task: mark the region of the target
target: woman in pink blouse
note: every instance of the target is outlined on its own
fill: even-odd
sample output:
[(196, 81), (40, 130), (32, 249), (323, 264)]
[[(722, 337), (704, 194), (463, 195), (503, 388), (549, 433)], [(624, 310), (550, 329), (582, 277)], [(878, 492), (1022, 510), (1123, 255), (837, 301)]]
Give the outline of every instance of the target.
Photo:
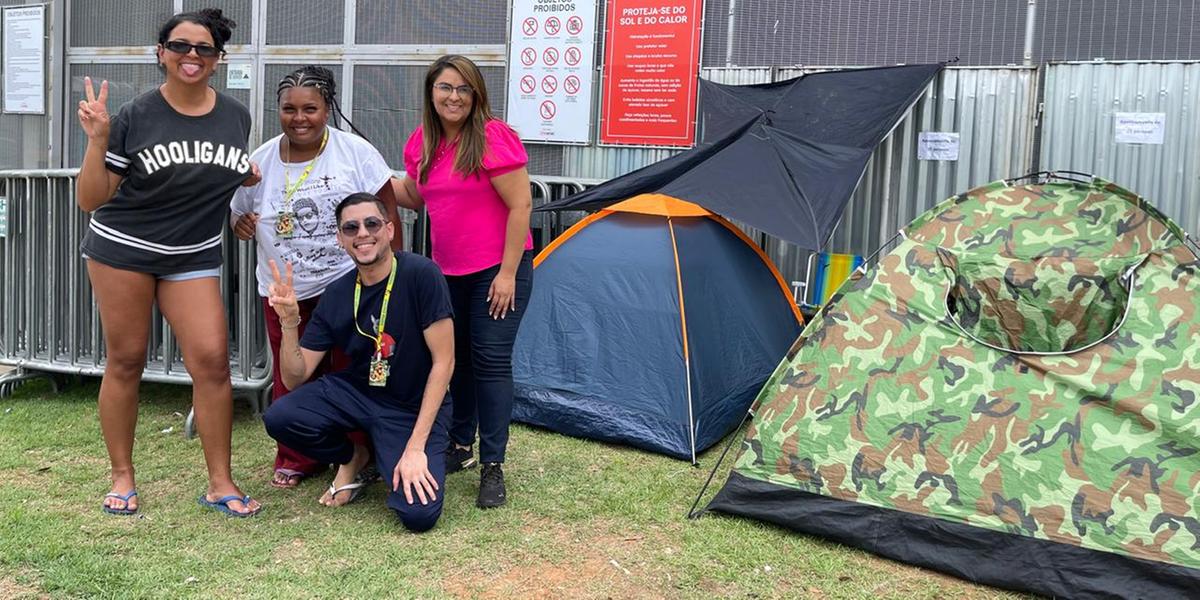
[(513, 399), (511, 355), (519, 324), (532, 287), (532, 239), (529, 229), (531, 196), (526, 153), (515, 131), (492, 115), (482, 74), (472, 60), (449, 54), (434, 61), (425, 77), (423, 121), (407, 141), (404, 156), (407, 177), (396, 187), (398, 203), (412, 209), (427, 208), (431, 227), (432, 257), (446, 275), (454, 306), (456, 362), (450, 387), (453, 405), (452, 443), (446, 454), (447, 473), (475, 466), (472, 446), (478, 428), (482, 469), (477, 505), (483, 509), (505, 504), (506, 494), (501, 465), (504, 461)]

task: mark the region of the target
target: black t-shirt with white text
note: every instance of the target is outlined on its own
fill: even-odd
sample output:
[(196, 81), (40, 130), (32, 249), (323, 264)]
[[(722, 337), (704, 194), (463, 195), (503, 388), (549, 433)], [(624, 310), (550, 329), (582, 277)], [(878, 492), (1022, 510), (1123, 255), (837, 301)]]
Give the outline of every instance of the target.
[(83, 255), (118, 268), (162, 275), (213, 268), (221, 265), (221, 240), (231, 196), (251, 172), (247, 143), (251, 126), (250, 112), (233, 98), (217, 91), (214, 108), (202, 117), (179, 114), (167, 102), (158, 89), (140, 95), (122, 107), (111, 124), (105, 163), (108, 170), (124, 177), (113, 198), (96, 210), (80, 247)]
[(386, 387), (373, 387), (368, 385), (369, 367), (375, 351), (374, 340), (361, 332), (373, 335), (380, 315), (387, 279), (361, 289), (357, 329), (354, 320), (354, 291), (358, 273), (356, 269), (340, 277), (325, 289), (299, 344), (308, 350), (323, 351), (339, 348), (349, 359), (349, 367), (327, 376), (344, 380), (366, 395), (385, 404), (418, 411), (432, 365), (432, 356), (424, 338), (424, 330), (437, 321), (454, 316), (449, 291), (441, 270), (430, 260), (422, 256), (406, 252), (399, 252), (395, 255), (398, 262), (384, 330), (394, 344), (387, 359), (390, 369)]

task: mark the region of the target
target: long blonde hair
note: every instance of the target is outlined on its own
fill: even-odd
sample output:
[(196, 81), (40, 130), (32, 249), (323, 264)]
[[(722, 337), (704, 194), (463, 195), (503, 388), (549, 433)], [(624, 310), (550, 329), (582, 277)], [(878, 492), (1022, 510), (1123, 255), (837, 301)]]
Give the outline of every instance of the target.
[(454, 170), (465, 176), (478, 173), (482, 168), (486, 142), (485, 129), (487, 122), (495, 118), (491, 112), (485, 82), (479, 68), (468, 58), (458, 55), (444, 55), (433, 62), (428, 69), (424, 86), (424, 107), (422, 119), (423, 133), (422, 153), (418, 168), (418, 181), (423, 184), (427, 182), (435, 151), (446, 136), (433, 104), (433, 85), (440, 74), (447, 68), (456, 70), (473, 90), (472, 106), (460, 132), (454, 162)]

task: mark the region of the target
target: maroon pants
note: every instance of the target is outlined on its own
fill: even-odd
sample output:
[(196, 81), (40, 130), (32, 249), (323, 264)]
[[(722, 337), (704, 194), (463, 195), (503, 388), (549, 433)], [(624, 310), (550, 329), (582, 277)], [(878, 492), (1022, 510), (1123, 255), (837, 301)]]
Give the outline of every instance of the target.
[[(279, 350), (282, 336), (279, 318), (274, 309), (268, 303), (267, 299), (263, 298), (264, 313), (273, 362), (273, 375), (272, 402), (289, 393), (280, 376)], [(325, 465), (279, 443), (274, 468), (300, 473), (306, 476), (313, 475), (325, 469)], [(327, 353), (308, 381), (314, 380), (327, 373), (331, 373), (345, 368), (349, 363), (348, 358), (336, 348)], [(297, 334), (301, 337), (320, 298), (318, 296), (298, 302), (301, 320)], [(348, 435), (352, 443), (369, 445), (369, 440), (364, 432), (356, 431)]]

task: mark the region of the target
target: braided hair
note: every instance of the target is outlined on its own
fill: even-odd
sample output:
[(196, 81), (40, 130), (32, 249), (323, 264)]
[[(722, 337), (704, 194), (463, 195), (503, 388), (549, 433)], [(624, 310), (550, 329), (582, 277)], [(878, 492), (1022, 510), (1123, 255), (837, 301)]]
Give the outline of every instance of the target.
[(340, 120), (344, 119), (354, 132), (364, 139), (369, 139), (344, 115), (337, 101), (336, 90), (336, 84), (333, 73), (330, 69), (315, 65), (308, 65), (294, 71), (283, 78), (280, 82), (277, 89), (277, 102), (281, 99), (283, 92), (288, 89), (302, 87), (307, 87), (317, 89), (331, 111), (334, 127), (340, 127)]

